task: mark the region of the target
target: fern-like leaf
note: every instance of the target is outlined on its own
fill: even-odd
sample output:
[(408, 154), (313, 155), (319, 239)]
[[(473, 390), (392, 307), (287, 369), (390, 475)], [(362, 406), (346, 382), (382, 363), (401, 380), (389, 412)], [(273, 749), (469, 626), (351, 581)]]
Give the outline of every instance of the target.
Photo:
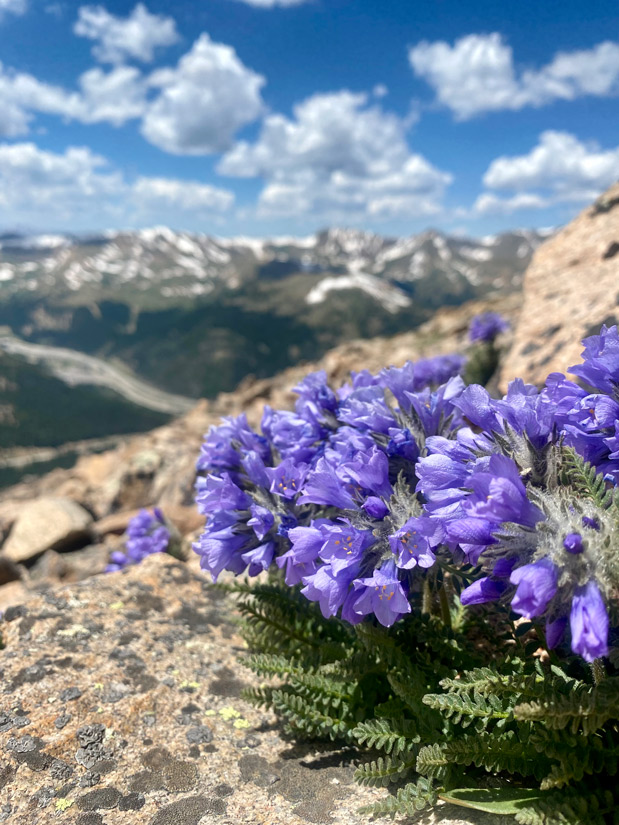
[(406, 759), (387, 757), (380, 757), (376, 760), (361, 766), (355, 770), (354, 778), (361, 784), (377, 787), (383, 787), (401, 780), (410, 773), (415, 771), (416, 759), (416, 754)]
[(408, 784), (397, 792), (396, 796), (389, 796), (382, 800), (360, 809), (360, 813), (371, 814), (375, 816), (387, 815), (393, 818), (398, 815), (411, 816), (437, 803), (438, 794), (431, 780), (421, 777), (417, 782)]

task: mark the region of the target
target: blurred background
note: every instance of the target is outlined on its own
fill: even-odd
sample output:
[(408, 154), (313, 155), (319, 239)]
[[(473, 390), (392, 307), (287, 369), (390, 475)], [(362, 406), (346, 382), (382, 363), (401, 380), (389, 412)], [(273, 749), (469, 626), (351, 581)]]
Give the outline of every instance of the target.
[[(535, 252), (618, 179), (619, 34), (615, 5), (608, 2), (531, 2), (368, 0), (240, 0), (115, 2), (93, 5), (47, 0), (0, 0), (0, 487), (124, 444), (129, 434), (150, 430), (196, 408), (197, 399), (210, 399), (211, 414), (250, 405), (283, 370), (323, 358), (335, 347), (381, 336), (384, 343), (343, 350), (329, 362), (335, 373), (376, 361), (449, 351), (465, 342), (467, 324), (476, 312), (496, 309), (515, 325), (523, 304), (523, 277)], [(527, 332), (518, 352), (524, 357), (543, 344), (536, 367), (548, 366), (567, 339), (546, 307), (538, 333)], [(582, 285), (583, 255), (567, 245), (564, 265)], [(611, 250), (614, 229), (603, 230), (596, 261)], [(596, 318), (613, 320), (615, 296)], [(553, 316), (570, 303), (555, 294)], [(385, 340), (421, 328), (418, 338)], [(548, 263), (539, 283), (558, 268)]]

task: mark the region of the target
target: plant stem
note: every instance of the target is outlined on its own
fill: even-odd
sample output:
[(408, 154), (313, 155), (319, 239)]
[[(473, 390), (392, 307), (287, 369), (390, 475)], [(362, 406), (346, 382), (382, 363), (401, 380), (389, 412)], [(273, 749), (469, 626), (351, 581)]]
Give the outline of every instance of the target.
[(603, 661), (601, 658), (596, 658), (591, 664), (591, 668), (595, 685), (599, 685), (606, 677), (606, 673)]
[(430, 615), (432, 614), (432, 593), (430, 585), (429, 578), (425, 578), (423, 583), (422, 604), (422, 613)]

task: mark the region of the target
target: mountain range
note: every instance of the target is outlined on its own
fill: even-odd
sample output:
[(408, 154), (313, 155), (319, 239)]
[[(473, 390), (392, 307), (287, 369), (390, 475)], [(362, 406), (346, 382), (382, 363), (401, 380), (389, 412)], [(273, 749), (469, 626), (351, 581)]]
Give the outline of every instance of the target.
[[(63, 360), (56, 354), (52, 375), (74, 386), (73, 394), (83, 391), (93, 357), (167, 392), (188, 398), (211, 397), (234, 388), (246, 376), (267, 377), (299, 361), (317, 359), (334, 346), (347, 340), (393, 334), (417, 327), (442, 306), (453, 306), (492, 294), (518, 291), (533, 252), (551, 232), (522, 230), (477, 239), (449, 236), (433, 230), (405, 238), (389, 238), (356, 230), (332, 229), (304, 238), (219, 238), (158, 227), (132, 232), (109, 232), (96, 236), (0, 234), (0, 342), (13, 341), (9, 348), (0, 346), (0, 378), (11, 367), (4, 385), (19, 386), (16, 364), (28, 360), (14, 341), (40, 346), (41, 358), (36, 369), (45, 369), (45, 352), (70, 349), (90, 357), (78, 368), (57, 369)], [(132, 407), (125, 402), (114, 422), (113, 431), (141, 429), (143, 416), (128, 415)], [(19, 423), (2, 442), (27, 445), (33, 433), (17, 433), (24, 411), (16, 408), (4, 414), (4, 421), (14, 420)], [(109, 434), (102, 425), (93, 429), (92, 437)], [(107, 405), (113, 397), (109, 382), (105, 391)], [(60, 431), (57, 440), (73, 440)]]

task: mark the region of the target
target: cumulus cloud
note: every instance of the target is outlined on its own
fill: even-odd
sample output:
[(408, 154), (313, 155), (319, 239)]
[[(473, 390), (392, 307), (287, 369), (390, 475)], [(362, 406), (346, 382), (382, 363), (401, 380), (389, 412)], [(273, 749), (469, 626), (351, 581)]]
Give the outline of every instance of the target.
[(259, 198), (259, 212), (264, 215), (314, 215), (333, 220), (347, 220), (361, 216), (417, 216), (437, 214), (445, 187), (451, 182), (451, 176), (435, 167), (421, 155), (411, 153), (406, 140), (404, 122), (394, 115), (384, 112), (379, 106), (368, 106), (367, 95), (342, 91), (338, 93), (314, 95), (295, 107), (293, 120), (276, 113), (265, 118), (259, 138), (255, 143), (239, 141), (222, 159), (217, 170), (223, 174), (240, 177), (263, 177), (267, 183)]
[(70, 104), (64, 114), (85, 123), (108, 122), (118, 127), (128, 120), (138, 118), (144, 113), (146, 105), (146, 85), (140, 72), (132, 67), (120, 66), (106, 72), (99, 68), (94, 68), (82, 74), (79, 80), (80, 93), (69, 95)]
[(33, 210), (44, 215), (51, 212), (57, 217), (59, 213), (68, 216), (85, 208), (93, 209), (93, 202), (99, 207), (117, 196), (123, 187), (122, 176), (117, 172), (107, 170), (107, 160), (85, 147), (70, 147), (62, 155), (38, 148), (33, 142), (0, 145), (0, 206), (15, 215)]
[(109, 122), (118, 127), (130, 119), (140, 117), (146, 109), (146, 85), (139, 71), (133, 67), (119, 66), (106, 73), (101, 68), (95, 68), (82, 74), (78, 81), (79, 91), (71, 91), (40, 81), (30, 74), (11, 71), (0, 64), (0, 136), (15, 137), (29, 132), (29, 125), (35, 112), (55, 115), (85, 123)]
[(127, 225), (144, 220), (171, 223), (180, 211), (185, 219), (225, 213), (233, 204), (234, 196), (231, 192), (198, 182), (156, 177), (140, 177), (130, 182), (104, 158), (87, 147), (70, 147), (62, 153), (43, 150), (31, 142), (0, 144), (0, 215), (12, 222), (40, 223), (47, 227), (52, 222), (57, 227), (99, 225), (102, 217), (118, 225)]
[(519, 110), (527, 106), (539, 107), (557, 100), (571, 100), (585, 95), (608, 96), (619, 92), (619, 43), (603, 42), (589, 50), (557, 53), (550, 63), (538, 70), (516, 71), (512, 49), (504, 43), (499, 33), (487, 35), (472, 34), (457, 40), (453, 46), (443, 41), (430, 42), (424, 41), (409, 49), (409, 61), (416, 75), (425, 79), (435, 91), (438, 102), (450, 108), (457, 118), (463, 120), (484, 112), (506, 110)]
[(474, 212), (479, 215), (509, 215), (519, 210), (540, 209), (550, 206), (550, 202), (546, 199), (533, 193), (522, 193), (506, 198), (502, 198), (492, 193), (482, 193), (477, 199), (474, 205)]
[(100, 62), (121, 63), (129, 59), (133, 59), (148, 63), (153, 61), (156, 48), (171, 46), (179, 40), (175, 22), (172, 18), (150, 13), (144, 4), (139, 3), (128, 17), (123, 18), (113, 15), (102, 6), (82, 6), (78, 12), (78, 19), (75, 24), (73, 30), (76, 35), (97, 41), (91, 52)]
[(489, 189), (515, 192), (510, 197), (500, 197), (493, 193), (483, 193), (476, 202), (474, 210), (482, 214), (507, 214), (519, 209), (532, 208), (542, 208), (559, 203), (584, 203), (593, 199), (619, 178), (619, 147), (608, 150), (601, 149), (596, 143), (584, 143), (569, 132), (547, 131), (540, 136), (539, 143), (526, 155), (497, 158), (491, 163), (483, 178), (484, 185)]
[(211, 41), (207, 34), (203, 34), (173, 68), (163, 68), (145, 76), (138, 68), (121, 64), (106, 70), (96, 66), (78, 77), (77, 90), (70, 90), (41, 81), (32, 75), (0, 66), (0, 136), (13, 137), (27, 134), (35, 113), (42, 113), (90, 124), (104, 122), (119, 126), (132, 119), (142, 119), (141, 132), (146, 139), (163, 150), (177, 155), (198, 155), (223, 152), (230, 147), (237, 131), (260, 116), (264, 110), (260, 91), (266, 79), (244, 66), (232, 47)]
[(174, 179), (154, 177), (139, 177), (132, 186), (132, 196), (142, 209), (171, 208), (200, 214), (206, 212), (224, 212), (230, 209), (234, 201), (234, 196), (232, 192), (197, 182)]
[(147, 111), (142, 124), (142, 134), (149, 141), (165, 151), (180, 155), (198, 155), (225, 151), (230, 145), (236, 132), (242, 127), (258, 118), (264, 109), (260, 91), (265, 82), (264, 78), (244, 65), (232, 47), (212, 41), (204, 32), (174, 69), (167, 68), (154, 72), (149, 81), (150, 85), (159, 88), (160, 92)]

